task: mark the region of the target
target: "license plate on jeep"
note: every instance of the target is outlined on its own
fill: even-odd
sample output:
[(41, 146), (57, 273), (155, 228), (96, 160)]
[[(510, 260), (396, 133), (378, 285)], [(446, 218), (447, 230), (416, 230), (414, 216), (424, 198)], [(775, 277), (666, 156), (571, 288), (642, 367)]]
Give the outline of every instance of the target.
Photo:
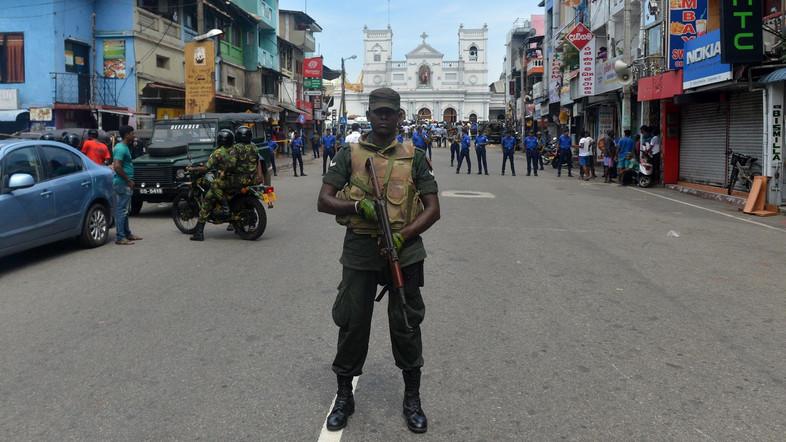
[(163, 194), (163, 189), (159, 188), (140, 188), (139, 191), (140, 195), (146, 195)]

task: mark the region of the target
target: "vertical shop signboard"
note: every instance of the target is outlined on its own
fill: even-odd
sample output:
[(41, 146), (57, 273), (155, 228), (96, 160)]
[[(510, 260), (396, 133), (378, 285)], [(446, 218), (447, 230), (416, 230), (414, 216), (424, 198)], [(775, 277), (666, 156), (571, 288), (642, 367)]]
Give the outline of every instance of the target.
[(185, 107), (185, 113), (191, 115), (200, 113), (213, 112), (215, 108), (215, 47), (212, 39), (198, 42), (193, 41), (185, 44), (185, 84), (186, 88)]
[(706, 32), (708, 13), (707, 0), (669, 0), (668, 27), (668, 70), (682, 69), (684, 66), (684, 48), (685, 42), (692, 40)]

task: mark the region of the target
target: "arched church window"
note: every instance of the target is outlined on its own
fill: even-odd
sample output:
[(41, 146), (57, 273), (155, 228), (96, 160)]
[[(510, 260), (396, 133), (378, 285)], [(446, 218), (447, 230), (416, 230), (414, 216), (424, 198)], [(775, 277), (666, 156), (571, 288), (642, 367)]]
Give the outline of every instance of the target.
[(430, 85), (431, 75), (431, 71), (428, 66), (423, 65), (419, 68), (418, 75), (418, 86), (426, 86)]
[(472, 61), (477, 61), (478, 59), (478, 51), (477, 47), (473, 45), (469, 49), (469, 60)]

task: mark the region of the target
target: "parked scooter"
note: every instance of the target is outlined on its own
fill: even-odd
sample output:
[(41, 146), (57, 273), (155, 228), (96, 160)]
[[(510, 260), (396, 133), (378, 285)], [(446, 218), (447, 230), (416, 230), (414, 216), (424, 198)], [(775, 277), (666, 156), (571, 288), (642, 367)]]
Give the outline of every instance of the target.
[(647, 188), (653, 185), (656, 178), (654, 175), (654, 168), (652, 160), (652, 156), (649, 149), (649, 144), (645, 147), (643, 145), (640, 153), (639, 166), (638, 183), (639, 187)]

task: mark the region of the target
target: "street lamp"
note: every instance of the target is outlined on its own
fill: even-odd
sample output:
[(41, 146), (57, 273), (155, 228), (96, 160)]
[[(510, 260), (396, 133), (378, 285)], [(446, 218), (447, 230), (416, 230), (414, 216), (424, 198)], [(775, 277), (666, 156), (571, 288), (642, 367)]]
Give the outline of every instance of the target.
[[(342, 121), (346, 121), (347, 112), (346, 108), (345, 99), (346, 94), (345, 93), (345, 74), (346, 76), (345, 67), (345, 60), (353, 60), (357, 58), (356, 54), (346, 58), (342, 57), (341, 60), (341, 113)], [(345, 129), (341, 132), (345, 132)]]
[(225, 32), (219, 29), (211, 29), (211, 30), (204, 34), (193, 37), (193, 41), (201, 41), (216, 37), (221, 35)]

